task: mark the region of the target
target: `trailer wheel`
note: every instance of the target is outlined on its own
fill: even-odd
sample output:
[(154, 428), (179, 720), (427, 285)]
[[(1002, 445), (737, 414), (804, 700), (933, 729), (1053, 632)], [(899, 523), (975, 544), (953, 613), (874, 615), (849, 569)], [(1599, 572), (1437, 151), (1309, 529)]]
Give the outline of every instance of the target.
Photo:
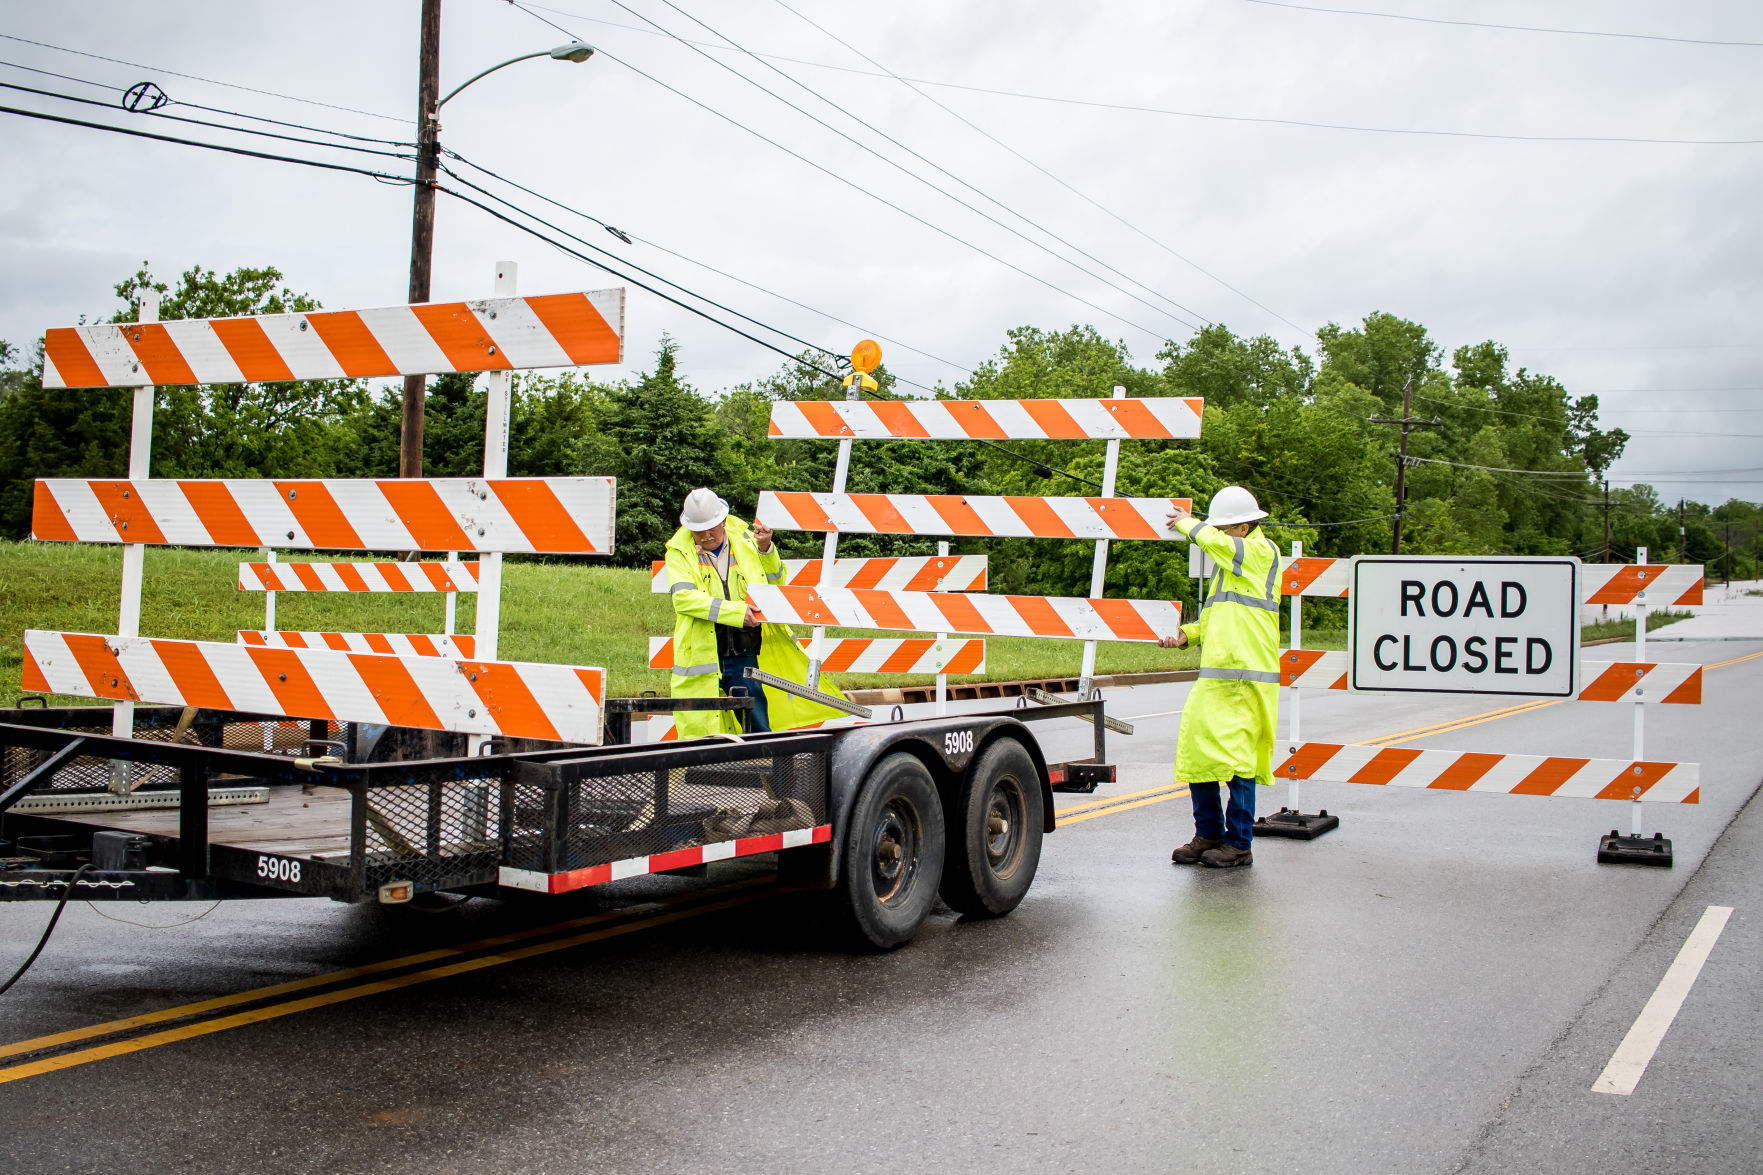
[(950, 821), (950, 844), (941, 884), (942, 899), (953, 909), (970, 916), (993, 917), (1009, 913), (1020, 903), (1033, 882), (1040, 854), (1044, 815), (1039, 773), (1032, 758), (1019, 741), (1004, 737), (987, 748), (961, 788)]
[(845, 841), (837, 905), (859, 942), (885, 951), (900, 946), (915, 936), (934, 904), (945, 855), (945, 817), (934, 782), (924, 765), (909, 753), (896, 753), (880, 761), (869, 773), (855, 803)]

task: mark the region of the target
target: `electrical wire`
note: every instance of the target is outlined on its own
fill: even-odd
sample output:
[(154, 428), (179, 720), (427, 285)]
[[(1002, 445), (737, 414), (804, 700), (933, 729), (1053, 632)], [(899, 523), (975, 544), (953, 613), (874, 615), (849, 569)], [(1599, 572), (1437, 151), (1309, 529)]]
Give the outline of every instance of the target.
[(216, 79), (120, 59), (10, 34), (0, 33), (0, 38), (115, 64), (119, 64), (232, 89), (339, 111), (408, 124), (414, 120), (366, 110), (324, 102), (259, 88), (227, 82)]
[(412, 185), (414, 179), (342, 164), (256, 151), (243, 148), (160, 134), (7, 106), (0, 106), (0, 112), (66, 125), (76, 126), (157, 141), (193, 146), (205, 149), (260, 159), (292, 163), (315, 168), (352, 173), (400, 185)]
[(442, 153), (493, 179), (597, 225), (616, 235), (621, 234), (625, 237), (714, 274), (884, 342), (971, 375), (972, 369), (861, 326), (720, 269), (633, 232), (612, 226), (604, 221), (500, 174), (443, 145)]
[[(869, 198), (878, 202), (926, 228), (1056, 292), (1156, 339), (1167, 341), (1167, 335), (1125, 318), (1070, 290), (1066, 289), (987, 250), (881, 196), (832, 168), (823, 165), (742, 123), (731, 115), (664, 82), (603, 48), (597, 48), (596, 52), (659, 87), (677, 96)], [(515, 0), (506, 0), (513, 6), (568, 36), (577, 36), (574, 32), (539, 15)]]
[[(1626, 136), (1561, 135), (1530, 135), (1510, 133), (1462, 131), (1325, 122), (1286, 118), (1222, 114), (1043, 94), (893, 74), (768, 53), (756, 54), (769, 60), (873, 78), (895, 78), (906, 83), (1037, 102), (1209, 121), (1235, 122), (1354, 133), (1440, 137), (1519, 142), (1572, 142), (1656, 145), (1719, 146), (1755, 145), (1763, 140), (1737, 139), (1693, 139)], [(530, 7), (568, 17), (653, 36), (667, 35), (656, 31), (537, 4)], [(694, 45), (720, 51), (726, 47), (709, 42), (690, 41)]]
[(939, 100), (919, 89), (916, 81), (901, 76), (782, 0), (774, 0), (777, 4), (863, 60), (912, 91), (1106, 215), (1206, 277), (1307, 337), (1314, 337), (1314, 333), (1300, 326), (1216, 275), (1131, 222)]
[[(964, 207), (1017, 236), (1024, 241), (1097, 280), (1105, 282), (1118, 291), (1127, 295), (1153, 311), (1170, 317), (1192, 331), (1200, 329), (1199, 325), (1180, 316), (1186, 314), (1200, 319), (1203, 324), (1211, 322), (1204, 315), (1159, 293), (1149, 285), (1127, 274), (1100, 258), (1088, 252), (958, 175), (917, 151), (885, 131), (855, 114), (765, 59), (749, 50), (720, 31), (712, 27), (702, 20), (681, 8), (671, 0), (659, 0), (662, 4), (697, 24), (735, 49), (819, 100), (871, 132), (879, 136), (991, 204), (1082, 256), (1176, 308), (1181, 314), (1174, 314), (1149, 302), (1130, 291), (1114, 285), (1098, 275), (1079, 266), (1049, 249), (1042, 243), (999, 221), (969, 204), (933, 185), (923, 178), (871, 148), (860, 140), (836, 131), (849, 141), (895, 167), (910, 177), (955, 200)], [(675, 39), (687, 44), (702, 55), (709, 57), (703, 51), (682, 38)], [(626, 11), (633, 11), (620, 0), (609, 0)], [(745, 80), (752, 81), (737, 71), (732, 70), (721, 62), (716, 62)]]
[(4, 984), (0, 984), (0, 995), (4, 994), (29, 970), (46, 946), (75, 888), (85, 874), (93, 869), (93, 865), (89, 862), (80, 866), (65, 884), (66, 888), (35, 947), (27, 958)]
[[(318, 147), (326, 149), (347, 151), (410, 161), (416, 159), (413, 153), (388, 151), (375, 148), (328, 142), (245, 127), (237, 127), (209, 120), (166, 114), (157, 110), (130, 110), (126, 107), (120, 107), (124, 112), (183, 123)], [(1, 88), (107, 109), (119, 109), (114, 104), (38, 88), (0, 81)]]
[(1450, 26), (1561, 35), (1639, 40), (1706, 46), (1735, 47), (1763, 47), (1763, 42), (1689, 38), (1650, 34), (1514, 25), (1383, 12), (1332, 8), (1294, 3), (1284, 0), (1244, 0), (1244, 2), (1269, 7), (1324, 14), (1366, 17)]

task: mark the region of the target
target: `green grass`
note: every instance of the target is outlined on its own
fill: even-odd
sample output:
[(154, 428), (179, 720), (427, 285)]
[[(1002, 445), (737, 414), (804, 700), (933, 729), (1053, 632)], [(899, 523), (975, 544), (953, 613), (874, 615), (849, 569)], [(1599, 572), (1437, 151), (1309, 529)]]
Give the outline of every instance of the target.
[[(1582, 641), (1588, 641), (1621, 637), (1633, 637), (1634, 623), (1632, 619), (1613, 619), (1582, 626)], [(1649, 611), (1646, 626), (1648, 632), (1679, 621), (1691, 618), (1694, 613), (1678, 610)]]

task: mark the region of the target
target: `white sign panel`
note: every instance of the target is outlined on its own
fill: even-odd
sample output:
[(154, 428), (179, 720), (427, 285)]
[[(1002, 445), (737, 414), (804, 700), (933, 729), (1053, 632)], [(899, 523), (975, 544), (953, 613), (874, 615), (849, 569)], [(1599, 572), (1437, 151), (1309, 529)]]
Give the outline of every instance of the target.
[(1349, 645), (1351, 661), (1350, 688), (1356, 691), (1495, 694), (1570, 697), (1576, 694), (1579, 635), (1576, 584), (1578, 559), (1494, 557), (1486, 558), (1364, 556), (1353, 559)]

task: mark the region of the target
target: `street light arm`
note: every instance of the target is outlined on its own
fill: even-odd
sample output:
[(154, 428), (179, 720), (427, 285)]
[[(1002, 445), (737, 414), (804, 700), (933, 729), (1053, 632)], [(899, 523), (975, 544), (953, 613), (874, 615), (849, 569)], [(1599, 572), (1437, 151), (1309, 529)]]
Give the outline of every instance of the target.
[(481, 71), (450, 91), (435, 104), (437, 110), (452, 98), (477, 81), (490, 74), (507, 66), (526, 60), (549, 55), (549, 49), (521, 55), (507, 60)]
[(594, 50), (589, 46), (578, 42), (533, 52), (511, 58), (477, 73), (439, 99), (435, 106), (436, 111), (466, 88), (490, 74), (508, 66), (526, 60), (543, 57), (580, 63), (592, 55)]

